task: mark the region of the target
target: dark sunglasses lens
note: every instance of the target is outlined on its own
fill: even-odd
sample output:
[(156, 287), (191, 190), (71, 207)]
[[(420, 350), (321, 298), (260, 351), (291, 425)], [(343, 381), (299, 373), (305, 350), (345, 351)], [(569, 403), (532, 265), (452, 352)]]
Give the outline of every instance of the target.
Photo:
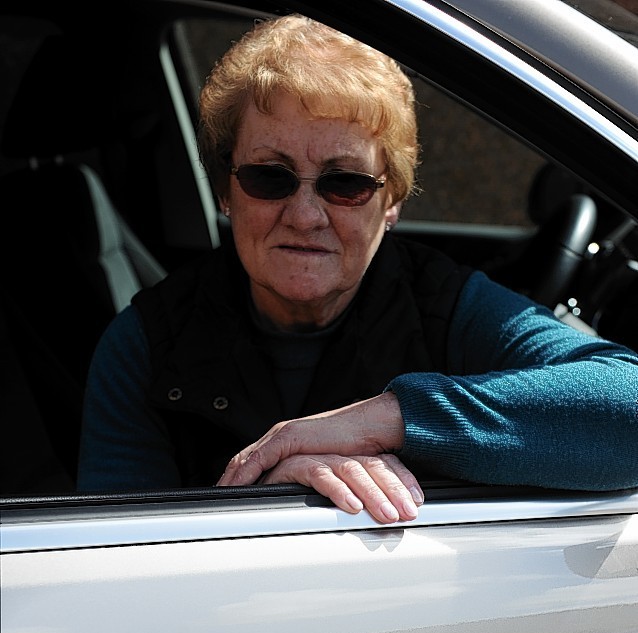
[(322, 174), (316, 183), (317, 190), (328, 203), (336, 205), (351, 207), (365, 205), (372, 197), (377, 189), (375, 179), (371, 176), (363, 174), (343, 172)]
[(239, 168), (236, 173), (240, 185), (246, 194), (254, 198), (268, 200), (277, 200), (282, 199), (292, 194), (298, 185), (298, 181), (293, 173), (281, 167), (273, 165), (246, 165)]

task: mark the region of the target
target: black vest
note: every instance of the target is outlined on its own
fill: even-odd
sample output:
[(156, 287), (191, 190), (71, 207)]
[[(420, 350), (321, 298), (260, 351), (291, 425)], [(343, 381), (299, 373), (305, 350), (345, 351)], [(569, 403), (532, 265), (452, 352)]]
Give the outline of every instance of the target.
[[(260, 345), (260, 338), (250, 316), (247, 277), (234, 250), (226, 246), (175, 272), (154, 287), (140, 291), (132, 301), (141, 313), (149, 343), (153, 376), (147, 404), (163, 419), (175, 445), (176, 458), (185, 486), (214, 485), (231, 456), (263, 435), (273, 424), (283, 419), (282, 408), (270, 361)], [(470, 270), (457, 265), (435, 250), (386, 234), (344, 321), (329, 341), (317, 368), (301, 415), (308, 415), (335, 408), (380, 394), (392, 378), (400, 374), (415, 371), (446, 372), (447, 329), (457, 298)]]

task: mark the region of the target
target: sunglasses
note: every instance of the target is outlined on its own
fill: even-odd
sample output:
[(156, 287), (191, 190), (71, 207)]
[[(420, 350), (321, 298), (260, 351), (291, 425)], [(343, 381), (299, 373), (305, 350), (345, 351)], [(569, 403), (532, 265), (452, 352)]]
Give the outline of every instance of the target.
[(384, 187), (385, 181), (368, 174), (351, 171), (326, 171), (316, 178), (301, 178), (293, 171), (280, 165), (260, 164), (246, 164), (238, 167), (231, 167), (231, 175), (236, 176), (243, 191), (250, 197), (263, 200), (280, 200), (292, 195), (296, 192), (302, 181), (313, 181), (316, 193), (330, 204), (347, 207), (353, 207), (365, 205), (372, 197), (378, 189)]

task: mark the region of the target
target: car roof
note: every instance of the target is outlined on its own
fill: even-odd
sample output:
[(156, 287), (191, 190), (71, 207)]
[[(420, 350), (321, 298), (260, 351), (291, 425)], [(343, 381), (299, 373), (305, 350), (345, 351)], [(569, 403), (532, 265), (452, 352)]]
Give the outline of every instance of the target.
[(589, 0), (577, 3), (579, 10), (560, 0), (446, 0), (447, 4), (476, 20), (532, 54), (582, 87), (634, 123), (638, 121), (638, 16), (628, 10), (607, 0)]

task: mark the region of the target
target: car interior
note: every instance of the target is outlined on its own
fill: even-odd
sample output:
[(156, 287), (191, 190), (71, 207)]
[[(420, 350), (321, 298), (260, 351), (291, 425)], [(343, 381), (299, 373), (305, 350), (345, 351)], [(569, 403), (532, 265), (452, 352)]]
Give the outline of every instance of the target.
[[(199, 164), (194, 143), (197, 92), (213, 62), (253, 20), (269, 14), (254, 7), (220, 9), (217, 16), (190, 8), (187, 20), (165, 3), (163, 10), (148, 15), (141, 1), (125, 25), (117, 21), (116, 12), (39, 10), (36, 2), (21, 15), (4, 15), (0, 24), (4, 92), (0, 98), (0, 193), (2, 274), (0, 304), (0, 333), (3, 381), (2, 495), (22, 497), (73, 494), (84, 382), (94, 347), (105, 327), (139, 289), (154, 284), (172, 269), (233, 237)], [(638, 350), (638, 225), (584, 181), (458, 101), (427, 78), (406, 70), (414, 79), (422, 113), (423, 161), (419, 174), (420, 193), (407, 202), (396, 232), (433, 246), (490, 274), (494, 279), (541, 302), (579, 326)]]

